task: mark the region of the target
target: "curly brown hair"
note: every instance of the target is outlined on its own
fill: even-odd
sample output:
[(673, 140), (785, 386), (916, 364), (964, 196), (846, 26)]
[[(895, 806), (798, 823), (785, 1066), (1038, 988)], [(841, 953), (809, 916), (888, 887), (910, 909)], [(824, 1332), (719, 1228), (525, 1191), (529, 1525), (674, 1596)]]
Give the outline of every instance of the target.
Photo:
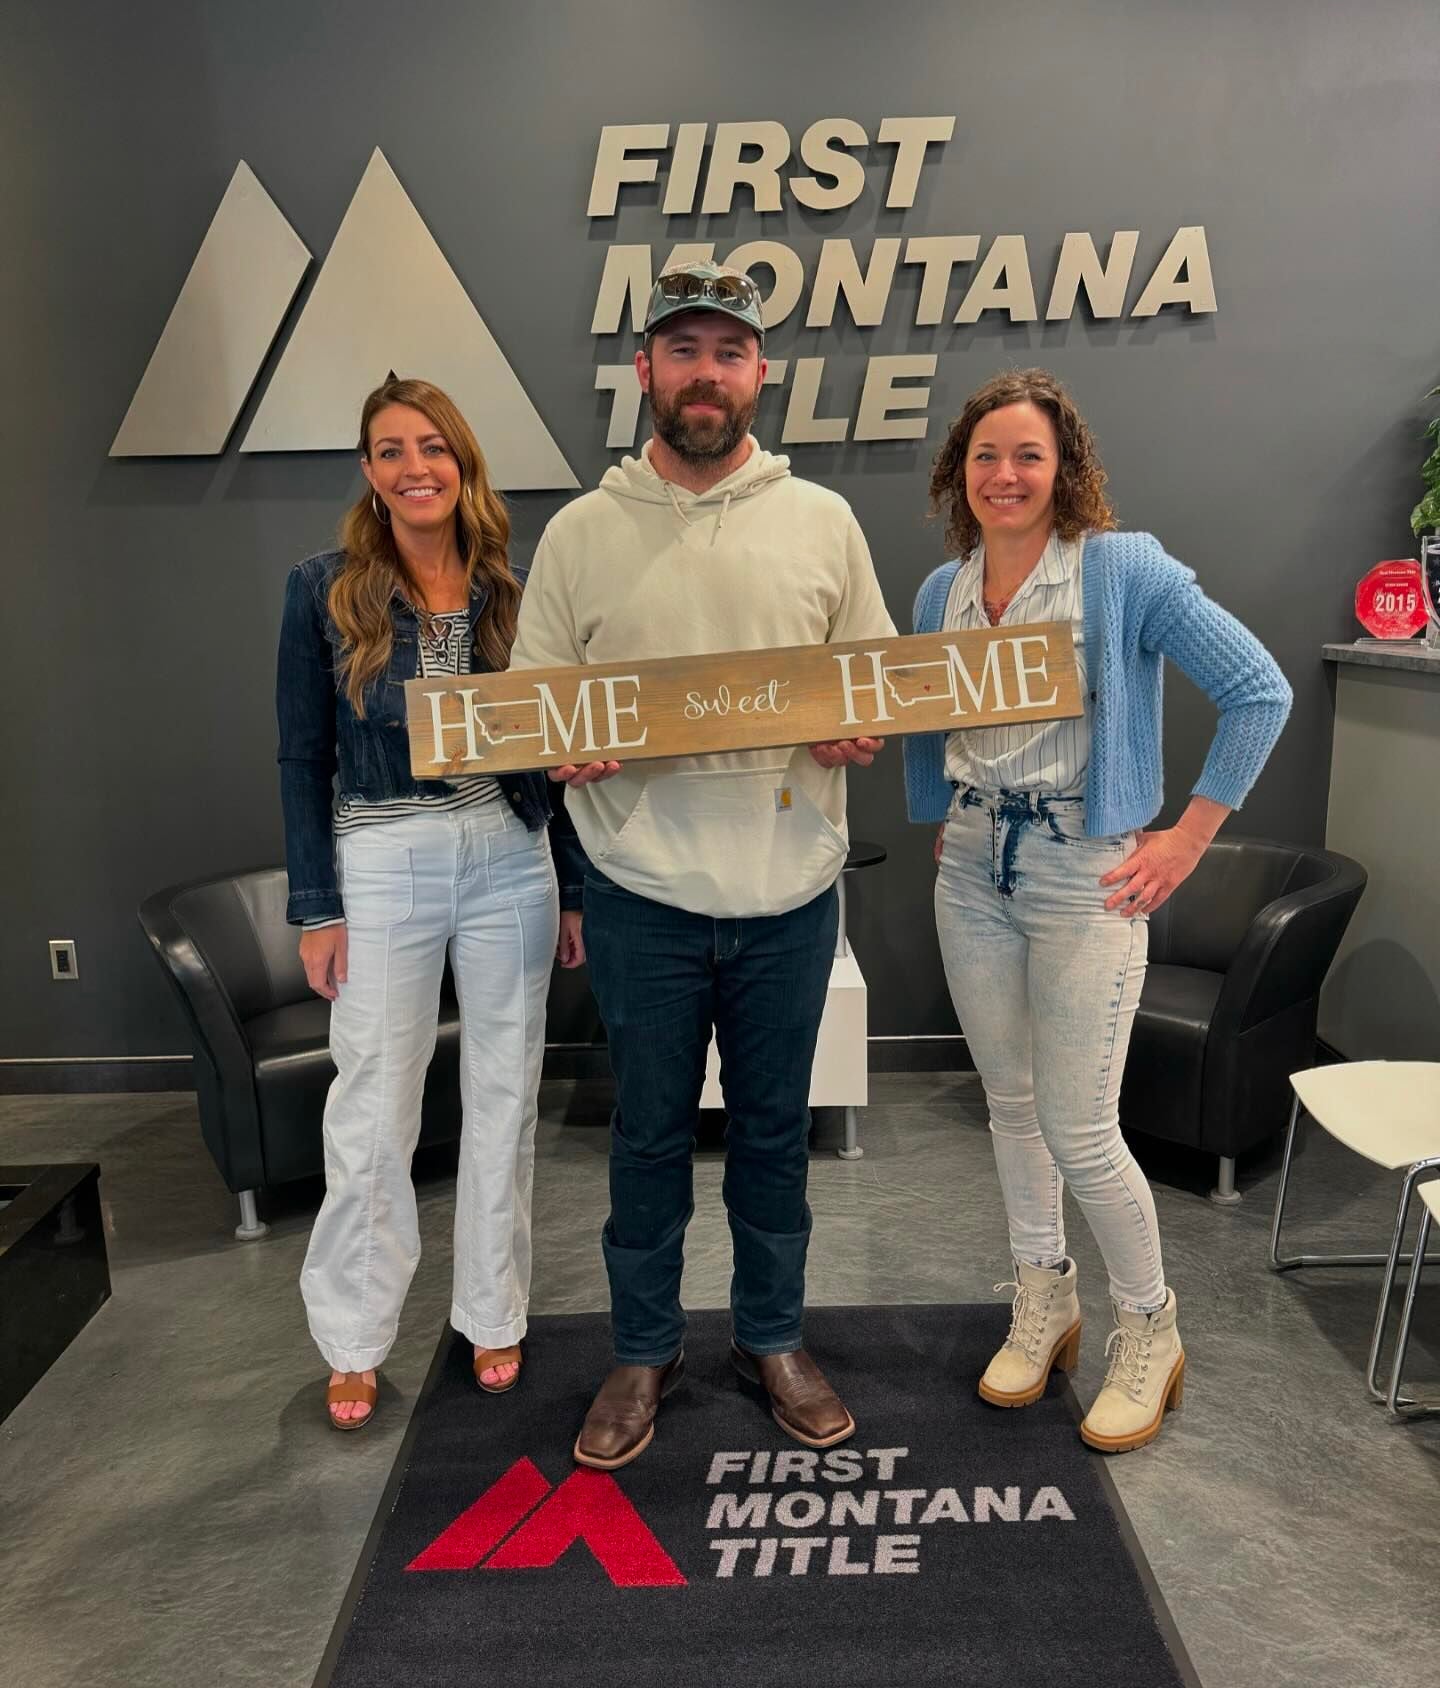
[[(362, 409), (359, 436), (360, 456), (369, 460), (371, 423), (378, 412), (391, 405), (404, 405), (422, 412), (442, 435), (460, 466), (461, 490), (455, 514), (457, 544), (470, 591), (480, 583), (487, 598), (476, 625), (475, 645), (488, 669), (504, 670), (515, 635), (521, 589), (508, 563), (509, 519), (503, 500), (492, 487), (483, 453), (469, 424), (451, 398), (431, 382), (392, 377), (368, 395)], [(329, 610), (342, 636), (339, 672), (356, 715), (365, 716), (365, 688), (388, 668), (393, 640), (392, 601), (397, 593), (413, 600), (414, 592), (388, 523), (378, 520), (368, 486), (340, 523), (340, 543), (346, 557), (329, 590)]]
[(1049, 417), (1056, 436), (1059, 459), (1054, 491), (1054, 530), (1061, 539), (1072, 540), (1088, 532), (1113, 530), (1117, 524), (1113, 509), (1103, 490), (1107, 480), (1093, 435), (1065, 387), (1047, 370), (1032, 368), (999, 373), (970, 396), (935, 459), (929, 484), (930, 514), (945, 521), (945, 542), (957, 556), (970, 555), (980, 542), (981, 530), (966, 497), (965, 463), (971, 437), (982, 417), (1000, 408), (1024, 402), (1033, 403)]

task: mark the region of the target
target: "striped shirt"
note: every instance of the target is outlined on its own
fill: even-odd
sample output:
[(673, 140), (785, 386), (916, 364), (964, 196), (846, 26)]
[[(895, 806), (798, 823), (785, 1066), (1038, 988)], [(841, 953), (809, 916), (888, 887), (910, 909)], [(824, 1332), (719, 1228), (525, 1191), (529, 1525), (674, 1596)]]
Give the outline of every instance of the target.
[[(1003, 627), (1048, 621), (1070, 623), (1074, 642), (1078, 682), (1086, 713), (1081, 718), (957, 730), (946, 735), (945, 777), (962, 789), (973, 786), (989, 791), (1009, 790), (1041, 792), (1057, 796), (1083, 796), (1091, 742), (1091, 705), (1086, 675), (1081, 567), (1084, 540), (1062, 541), (1052, 534), (1037, 564), (1022, 583), (996, 625)], [(989, 628), (983, 604), (984, 549), (983, 542), (957, 571), (946, 604), (944, 630), (957, 631)]]
[[(389, 820), (413, 814), (447, 812), (492, 804), (501, 800), (501, 790), (494, 777), (479, 775), (450, 780), (451, 790), (433, 795), (373, 802), (358, 798), (337, 800), (332, 826), (337, 836)], [(470, 632), (468, 612), (464, 610), (420, 618), (418, 678), (470, 672)]]
[[(491, 776), (466, 776), (448, 782), (453, 789), (430, 796), (370, 802), (359, 798), (337, 800), (332, 817), (333, 833), (338, 836), (412, 814), (448, 812), (489, 805), (501, 800), (502, 794), (497, 781)], [(420, 617), (418, 678), (471, 672), (468, 610)], [(306, 931), (344, 924), (344, 916), (310, 919), (302, 922)]]

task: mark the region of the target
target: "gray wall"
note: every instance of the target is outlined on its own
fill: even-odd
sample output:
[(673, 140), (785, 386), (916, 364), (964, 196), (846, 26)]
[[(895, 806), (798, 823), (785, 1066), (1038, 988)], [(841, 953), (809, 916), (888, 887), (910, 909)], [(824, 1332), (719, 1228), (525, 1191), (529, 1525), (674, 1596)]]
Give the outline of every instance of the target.
[[(1320, 1003), (1319, 1035), (1351, 1059), (1433, 1060), (1440, 1045), (1440, 892), (1435, 877), (1436, 792), (1440, 790), (1440, 662), (1433, 672), (1334, 664), (1335, 728), (1326, 845), (1367, 864), (1370, 882), (1337, 954)], [(1375, 801), (1378, 791), (1406, 792), (1407, 808)]]
[[(1099, 433), (1124, 525), (1152, 530), (1275, 649), (1298, 693), (1287, 734), (1237, 827), (1313, 841), (1323, 835), (1332, 716), (1318, 646), (1352, 634), (1352, 582), (1377, 558), (1408, 554), (1424, 392), (1440, 374), (1434, 175), (1440, 30), (1429, 2), (1154, 5), (1152, 0), (1043, 5), (793, 3), (465, 5), (171, 4), (14, 9), (4, 59), (3, 302), (10, 376), (1, 463), (8, 534), (0, 631), (4, 663), (0, 1057), (118, 1056), (183, 1050), (184, 1033), (133, 920), (142, 894), (170, 882), (280, 856), (270, 692), (282, 580), (292, 560), (325, 544), (358, 476), (342, 455), (108, 462), (107, 448), (237, 160), (247, 159), (319, 260), (375, 145), (382, 147), (585, 484), (604, 470), (606, 401), (589, 390), (591, 364), (629, 355), (630, 337), (596, 345), (587, 331), (605, 241), (690, 237), (700, 219), (660, 219), (653, 193), (627, 192), (616, 220), (589, 226), (583, 212), (603, 123), (779, 118), (796, 138), (817, 117), (958, 114), (955, 140), (926, 168), (913, 212), (876, 211), (890, 149), (875, 149), (867, 198), (842, 214), (734, 212), (704, 225), (721, 243), (771, 234), (812, 254), (827, 234), (1025, 233), (1042, 301), (1063, 232), (1142, 230), (1132, 298), (1177, 225), (1206, 225), (1220, 312), (1123, 322), (913, 328), (918, 273), (900, 283), (880, 329), (778, 330), (772, 355), (828, 354), (827, 389), (852, 404), (866, 350), (938, 352), (930, 438), (910, 445), (796, 448), (793, 467), (840, 490), (857, 509), (898, 621), (942, 546), (921, 519), (928, 461), (967, 390), (1002, 364), (1043, 360), (1071, 383)], [(891, 860), (857, 886), (855, 930), (879, 1035), (954, 1031), (932, 939), (928, 837), (903, 822), (898, 747), (852, 785), (852, 831), (890, 846)], [(1170, 687), (1167, 750), (1171, 816), (1202, 758), (1212, 715), (1178, 676)], [(528, 556), (557, 496), (515, 496), (516, 556)], [(564, 990), (551, 1035), (586, 1039), (594, 1018), (582, 991)], [(49, 983), (46, 939), (78, 940), (82, 983)], [(778, 436), (781, 398), (762, 407), (761, 438)]]

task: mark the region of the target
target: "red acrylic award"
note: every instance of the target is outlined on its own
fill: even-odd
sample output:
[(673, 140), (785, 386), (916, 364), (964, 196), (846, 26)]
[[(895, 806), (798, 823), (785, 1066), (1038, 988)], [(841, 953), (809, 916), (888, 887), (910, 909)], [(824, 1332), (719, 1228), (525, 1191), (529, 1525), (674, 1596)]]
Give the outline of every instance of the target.
[(1373, 637), (1389, 640), (1406, 640), (1423, 629), (1427, 619), (1419, 563), (1414, 559), (1393, 559), (1380, 562), (1370, 569), (1357, 585), (1355, 597), (1355, 616)]

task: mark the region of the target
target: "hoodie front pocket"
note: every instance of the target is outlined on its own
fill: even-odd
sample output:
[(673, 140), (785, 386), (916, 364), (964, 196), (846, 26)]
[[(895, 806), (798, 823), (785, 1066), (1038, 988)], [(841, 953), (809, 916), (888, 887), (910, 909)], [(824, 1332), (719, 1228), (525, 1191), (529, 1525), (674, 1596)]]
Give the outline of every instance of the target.
[(696, 769), (664, 774), (647, 782), (632, 811), (597, 864), (629, 890), (697, 912), (753, 915), (782, 912), (808, 900), (831, 884), (845, 861), (846, 841), (798, 784), (788, 761), (742, 768)]

